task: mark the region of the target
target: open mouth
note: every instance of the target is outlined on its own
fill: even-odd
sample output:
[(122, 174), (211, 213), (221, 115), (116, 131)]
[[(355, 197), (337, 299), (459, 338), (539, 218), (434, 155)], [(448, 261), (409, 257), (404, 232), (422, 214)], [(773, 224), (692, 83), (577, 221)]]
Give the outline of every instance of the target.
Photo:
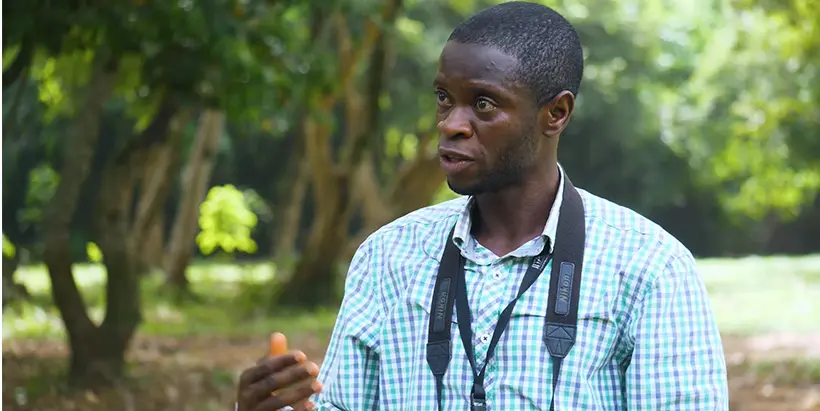
[(441, 155), (442, 159), (447, 162), (452, 162), (469, 161), (469, 159), (463, 157), (450, 155), (444, 154), (445, 155)]
[(459, 172), (473, 164), (473, 160), (465, 157), (447, 154), (442, 154), (440, 157), (440, 164), (442, 168), (445, 173), (450, 174)]

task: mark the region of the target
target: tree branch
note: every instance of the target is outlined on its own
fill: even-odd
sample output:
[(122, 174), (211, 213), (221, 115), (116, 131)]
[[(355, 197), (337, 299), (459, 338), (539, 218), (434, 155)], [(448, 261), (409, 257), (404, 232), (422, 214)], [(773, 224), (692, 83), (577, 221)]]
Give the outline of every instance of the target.
[(186, 110), (180, 113), (166, 125), (167, 129), (163, 133), (167, 135), (166, 147), (159, 147), (155, 150), (149, 151), (145, 157), (155, 157), (150, 161), (143, 161), (144, 166), (141, 175), (140, 196), (133, 224), (131, 228), (132, 247), (137, 248), (146, 237), (151, 224), (165, 202), (170, 186), (169, 182), (173, 177), (174, 165), (179, 163), (180, 150), (182, 142), (184, 128), (192, 118), (192, 113)]
[[(344, 84), (345, 106), (348, 123), (347, 143), (343, 152), (342, 163), (342, 168), (347, 169), (355, 167), (360, 163), (365, 152), (377, 135), (380, 135), (379, 129), (380, 119), (379, 100), (384, 88), (385, 68), (387, 64), (387, 35), (382, 27), (369, 18), (362, 46), (356, 50), (358, 58), (363, 57), (365, 52), (370, 53), (367, 78), (367, 88), (366, 95), (362, 96), (356, 88), (354, 80), (348, 79)], [(386, 2), (381, 12), (381, 21), (386, 25), (393, 25), (402, 5), (402, 0), (392, 0)], [(344, 52), (351, 45), (340, 38), (340, 51)]]
[(82, 297), (72, 274), (72, 262), (70, 251), (71, 224), (78, 205), (82, 186), (90, 171), (95, 145), (98, 139), (100, 120), (104, 111), (104, 104), (109, 100), (116, 81), (116, 73), (108, 70), (111, 57), (102, 50), (98, 50), (95, 55), (90, 83), (87, 87), (79, 115), (74, 121), (67, 135), (68, 140), (64, 150), (64, 161), (60, 173), (60, 181), (45, 211), (43, 227), (46, 227), (44, 257), (52, 284), (52, 295), (73, 345), (80, 344), (96, 329), (89, 317)]

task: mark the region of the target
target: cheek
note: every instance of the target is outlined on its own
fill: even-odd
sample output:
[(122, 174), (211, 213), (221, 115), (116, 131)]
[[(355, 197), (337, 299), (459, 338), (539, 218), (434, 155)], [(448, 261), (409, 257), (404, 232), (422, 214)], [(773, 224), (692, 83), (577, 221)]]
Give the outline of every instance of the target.
[(538, 158), (538, 150), (533, 144), (532, 136), (522, 132), (514, 135), (509, 135), (504, 145), (497, 147), (495, 157), (495, 161), (496, 165), (506, 167), (526, 167)]
[(487, 118), (481, 120), (476, 126), (476, 133), (487, 163), (492, 164), (498, 162), (498, 158), (505, 155), (520, 149), (519, 145), (524, 144), (529, 136), (527, 133), (532, 131), (532, 128), (526, 129), (520, 125), (525, 123), (512, 114), (502, 111), (497, 111)]
[(482, 145), (489, 148), (493, 147), (504, 146), (510, 135), (516, 134), (517, 129), (516, 124), (508, 114), (502, 112), (490, 115), (486, 115), (488, 118), (480, 118), (476, 128), (477, 134)]

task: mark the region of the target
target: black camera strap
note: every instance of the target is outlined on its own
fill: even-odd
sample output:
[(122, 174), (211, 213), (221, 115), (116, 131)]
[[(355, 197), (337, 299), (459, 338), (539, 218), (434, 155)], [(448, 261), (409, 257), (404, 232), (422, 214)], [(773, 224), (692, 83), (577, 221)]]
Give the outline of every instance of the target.
[(440, 264), (433, 296), (428, 332), (427, 361), (436, 381), (438, 409), (442, 411), (443, 378), (451, 360), (451, 340), (452, 312), (455, 304), (459, 331), (474, 377), (471, 393), (471, 411), (486, 411), (486, 394), (483, 386), (486, 368), (494, 353), (495, 348), (510, 320), (514, 307), (524, 292), (532, 286), (551, 259), (553, 260), (543, 338), (553, 361), (552, 390), (550, 410), (554, 410), (555, 391), (563, 358), (568, 354), (575, 341), (578, 305), (585, 240), (585, 224), (582, 198), (565, 175), (564, 189), (553, 255), (549, 253), (549, 244), (545, 244), (544, 249), (533, 261), (525, 274), (516, 297), (501, 313), (489, 346), (486, 358), (480, 371), (476, 370), (472, 340), (471, 318), (466, 289), (463, 257), (453, 241), (453, 229), (448, 237)]

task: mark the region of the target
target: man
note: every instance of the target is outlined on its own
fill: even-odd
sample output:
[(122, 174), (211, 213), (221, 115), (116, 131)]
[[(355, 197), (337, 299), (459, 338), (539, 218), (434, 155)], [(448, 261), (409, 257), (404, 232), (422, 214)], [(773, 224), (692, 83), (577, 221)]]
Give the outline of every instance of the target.
[[(346, 282), (345, 295), (318, 380), (316, 367), (300, 354), (274, 357), (244, 373), (239, 388), (240, 411), (265, 411), (302, 401), (315, 392), (309, 405), (321, 410), (611, 410), (728, 410), (727, 379), (721, 341), (706, 292), (690, 252), (672, 236), (638, 214), (580, 189), (585, 228), (583, 279), (580, 284), (575, 343), (559, 370), (543, 340), (551, 276), (549, 268), (516, 300), (521, 282), (535, 256), (554, 252), (565, 193), (576, 193), (557, 161), (558, 139), (572, 115), (583, 72), (582, 48), (576, 31), (561, 15), (543, 5), (512, 1), (483, 10), (457, 27), (442, 51), (435, 83), (441, 164), (451, 190), (465, 197), (418, 210), (379, 229), (362, 244), (352, 260)], [(463, 258), (467, 307), (433, 320), (450, 321), (451, 358), (439, 384), (432, 371), (427, 354), (433, 297), (446, 242), (452, 241)], [(500, 314), (516, 299), (505, 328), (495, 333)]]

